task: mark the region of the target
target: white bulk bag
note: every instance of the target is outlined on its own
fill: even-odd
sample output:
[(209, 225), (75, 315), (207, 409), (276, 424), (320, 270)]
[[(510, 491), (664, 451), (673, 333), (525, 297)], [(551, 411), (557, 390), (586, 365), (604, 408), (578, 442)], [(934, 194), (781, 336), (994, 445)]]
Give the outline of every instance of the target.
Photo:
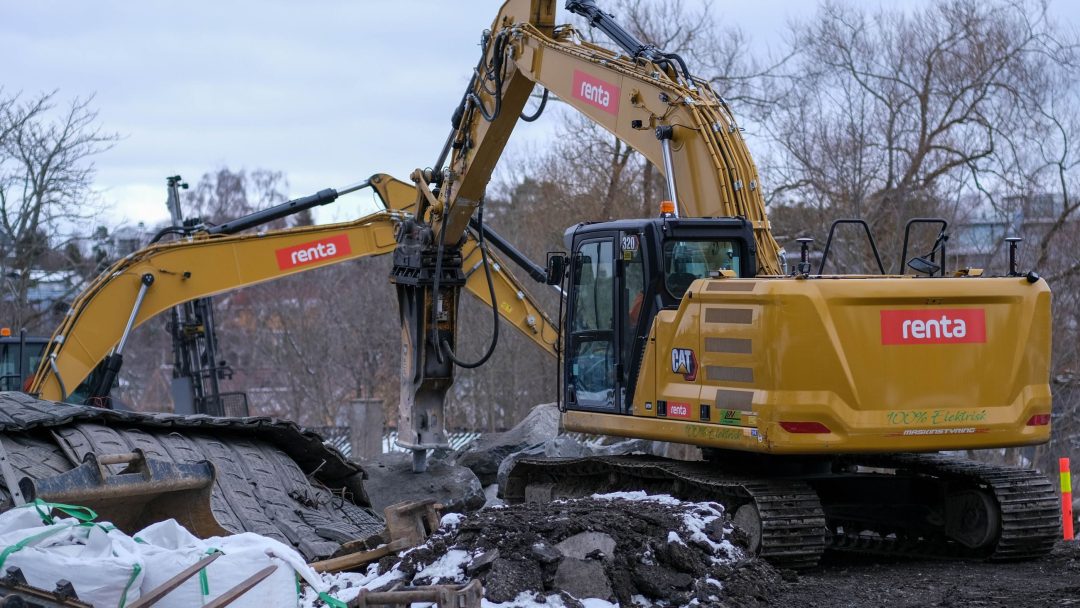
[[(65, 579), (71, 582), (80, 600), (101, 608), (121, 608), (139, 598), (144, 566), (134, 541), (107, 523), (91, 523), (97, 515), (87, 509), (65, 505), (54, 505), (38, 501), (0, 514), (0, 574), (13, 565), (21, 569), (29, 585), (49, 590), (54, 589), (58, 580)], [(54, 520), (50, 513), (54, 508), (75, 517)]]
[(161, 584), (182, 570), (214, 552), (223, 553), (198, 575), (189, 580), (155, 604), (155, 608), (188, 608), (201, 605), (217, 597), (269, 565), (279, 566), (272, 574), (231, 604), (229, 608), (260, 608), (297, 606), (299, 602), (297, 576), (304, 578), (318, 591), (325, 591), (323, 581), (294, 549), (274, 540), (252, 533), (198, 540), (173, 519), (151, 525), (134, 536), (148, 567), (142, 587), (144, 593)]

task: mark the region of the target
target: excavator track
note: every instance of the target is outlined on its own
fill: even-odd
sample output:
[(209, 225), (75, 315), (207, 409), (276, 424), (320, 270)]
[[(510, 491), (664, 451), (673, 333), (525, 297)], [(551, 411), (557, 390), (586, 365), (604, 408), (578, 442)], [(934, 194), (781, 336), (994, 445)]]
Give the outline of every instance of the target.
[(864, 533), (848, 534), (831, 534), (830, 550), (937, 559), (975, 559), (999, 561), (1030, 559), (1049, 554), (1061, 532), (1057, 506), (1057, 496), (1050, 481), (1037, 471), (993, 465), (941, 454), (854, 455), (843, 460), (844, 464), (895, 470), (897, 474), (936, 478), (944, 482), (983, 488), (991, 494), (996, 502), (1000, 519), (996, 541), (991, 548), (971, 548), (940, 535), (892, 535), (884, 536)]
[(644, 489), (653, 493), (667, 493), (682, 499), (715, 501), (732, 514), (745, 505), (752, 505), (760, 522), (760, 538), (752, 541), (760, 546), (759, 554), (780, 568), (809, 569), (817, 564), (826, 546), (826, 522), (822, 507), (813, 489), (803, 481), (784, 479), (755, 479), (720, 473), (709, 463), (676, 461), (653, 457), (631, 456), (559, 459), (529, 458), (516, 461), (503, 496), (510, 502), (540, 502), (560, 498), (580, 497), (600, 492)]
[[(780, 568), (805, 569), (816, 566), (825, 550), (928, 559), (1022, 560), (1047, 555), (1060, 533), (1053, 485), (1038, 472), (992, 465), (939, 454), (851, 455), (834, 460), (843, 469), (871, 472), (782, 476), (750, 476), (731, 471), (716, 463), (675, 461), (655, 457), (623, 456), (556, 459), (550, 458), (526, 458), (516, 461), (503, 494), (508, 502), (537, 502), (621, 490), (645, 490), (652, 493), (667, 493), (682, 499), (716, 501), (738, 520), (745, 506), (753, 506), (752, 518), (760, 523), (760, 535), (750, 542), (759, 554)], [(874, 499), (871, 482), (902, 485), (914, 480), (940, 487), (952, 486), (993, 497), (987, 505), (992, 522), (985, 524), (994, 537), (975, 548), (947, 536), (943, 525), (907, 525), (899, 520), (889, 523), (888, 532), (868, 531), (845, 518), (829, 501), (837, 493), (824, 490), (827, 483), (843, 485), (851, 497), (852, 492)], [(858, 508), (875, 509), (870, 501)], [(942, 505), (924, 505), (929, 512)]]

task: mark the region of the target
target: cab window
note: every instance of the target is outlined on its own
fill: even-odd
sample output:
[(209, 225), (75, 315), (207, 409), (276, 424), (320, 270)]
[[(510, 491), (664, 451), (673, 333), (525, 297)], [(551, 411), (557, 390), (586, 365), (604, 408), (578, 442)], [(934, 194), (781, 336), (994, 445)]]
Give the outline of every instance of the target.
[(663, 248), (665, 287), (674, 298), (681, 299), (693, 281), (702, 278), (715, 278), (721, 269), (733, 271), (738, 275), (741, 266), (740, 262), (741, 254), (740, 243), (732, 240), (681, 240), (673, 239), (665, 242)]

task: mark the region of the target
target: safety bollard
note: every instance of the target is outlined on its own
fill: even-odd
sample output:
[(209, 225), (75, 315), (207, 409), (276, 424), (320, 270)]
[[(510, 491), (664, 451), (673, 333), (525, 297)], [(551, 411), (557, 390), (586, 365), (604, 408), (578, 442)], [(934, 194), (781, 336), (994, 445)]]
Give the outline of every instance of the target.
[(1071, 479), (1069, 457), (1059, 459), (1060, 478), (1062, 499), (1062, 516), (1064, 540), (1069, 541), (1074, 539)]

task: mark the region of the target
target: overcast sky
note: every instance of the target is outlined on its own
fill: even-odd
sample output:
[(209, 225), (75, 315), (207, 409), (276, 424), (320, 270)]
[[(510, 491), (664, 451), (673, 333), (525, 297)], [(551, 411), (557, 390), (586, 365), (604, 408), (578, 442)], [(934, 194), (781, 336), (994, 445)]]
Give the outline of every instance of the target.
[[(98, 187), (113, 209), (103, 223), (167, 220), (163, 178), (178, 173), (193, 184), (204, 173), (220, 166), (282, 170), (287, 175), (293, 197), (358, 181), (378, 171), (406, 179), (413, 168), (432, 164), (449, 130), (449, 116), (477, 60), (479, 36), (497, 12), (499, 2), (415, 0), (392, 2), (331, 0), (306, 2), (240, 0), (211, 2), (0, 0), (0, 84), (5, 94), (58, 90), (59, 101), (93, 94), (103, 128), (122, 135), (113, 149), (96, 157)], [(761, 47), (777, 42), (789, 17), (807, 17), (817, 3), (797, 0), (713, 1), (719, 21), (742, 25)], [(370, 194), (342, 198), (331, 213), (319, 213), (320, 221), (354, 217), (370, 204)], [(512, 146), (542, 141), (554, 124), (542, 121), (516, 130)], [(1055, 11), (1063, 20), (1079, 23), (1080, 1), (1056, 0)], [(889, 7), (921, 4), (929, 0), (880, 0)], [(559, 22), (566, 20), (559, 0)]]

